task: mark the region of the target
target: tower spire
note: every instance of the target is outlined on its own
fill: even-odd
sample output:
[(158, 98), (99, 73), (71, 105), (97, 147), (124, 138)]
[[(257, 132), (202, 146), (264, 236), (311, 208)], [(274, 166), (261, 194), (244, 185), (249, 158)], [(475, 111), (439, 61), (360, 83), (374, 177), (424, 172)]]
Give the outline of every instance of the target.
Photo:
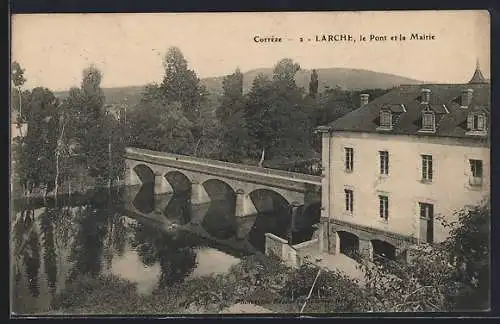
[(470, 84), (485, 83), (486, 81), (480, 69), (479, 60), (480, 59), (476, 58), (476, 67), (473, 75), (469, 82)]

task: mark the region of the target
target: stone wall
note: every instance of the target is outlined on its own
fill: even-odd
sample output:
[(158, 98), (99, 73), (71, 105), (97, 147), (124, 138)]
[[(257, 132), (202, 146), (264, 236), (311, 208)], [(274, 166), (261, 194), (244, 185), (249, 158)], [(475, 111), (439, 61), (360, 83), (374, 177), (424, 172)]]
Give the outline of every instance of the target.
[(319, 238), (315, 238), (311, 240), (291, 246), (287, 241), (271, 233), (265, 233), (265, 255), (273, 255), (277, 257), (281, 260), (286, 264), (292, 267), (299, 267), (302, 263), (304, 258), (309, 252), (314, 251), (319, 251)]

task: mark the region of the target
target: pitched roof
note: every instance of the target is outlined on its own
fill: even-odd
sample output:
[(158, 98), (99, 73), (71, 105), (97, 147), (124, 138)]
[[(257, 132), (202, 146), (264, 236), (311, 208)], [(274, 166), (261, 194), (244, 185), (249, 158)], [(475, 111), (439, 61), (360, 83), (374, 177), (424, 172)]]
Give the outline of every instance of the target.
[[(411, 135), (424, 135), (419, 131), (421, 127), (422, 109), (426, 107), (436, 113), (436, 133), (426, 133), (425, 136), (467, 137), (467, 117), (469, 112), (481, 109), (489, 114), (490, 108), (490, 85), (486, 83), (475, 83), (473, 84), (437, 84), (415, 85), (402, 85), (381, 96), (325, 126), (319, 126), (319, 130), (366, 132)], [(389, 107), (394, 108), (401, 104), (407, 112), (396, 112), (392, 130), (386, 131), (378, 131), (381, 107)], [(468, 108), (461, 108), (461, 94), (463, 89), (473, 89), (472, 100)], [(431, 90), (429, 104), (421, 104), (421, 92), (423, 88)]]

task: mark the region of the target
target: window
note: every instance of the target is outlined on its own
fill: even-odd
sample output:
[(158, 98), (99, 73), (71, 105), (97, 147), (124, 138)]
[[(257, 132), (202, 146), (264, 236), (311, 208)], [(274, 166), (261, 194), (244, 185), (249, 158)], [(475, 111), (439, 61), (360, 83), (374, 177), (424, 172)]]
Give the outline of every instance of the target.
[(348, 213), (352, 213), (353, 211), (353, 191), (348, 189), (346, 189), (344, 190), (345, 194), (345, 209)]
[(391, 128), (392, 126), (392, 115), (391, 111), (387, 110), (381, 110), (380, 113), (380, 127), (385, 128)]
[(433, 226), (434, 222), (433, 223), (434, 215), (434, 208), (433, 204), (419, 202), (420, 210), (420, 239), (425, 242), (429, 243), (433, 243), (433, 234), (434, 230)]
[(435, 116), (433, 112), (423, 112), (422, 117), (422, 130), (433, 131), (435, 130)]
[(389, 201), (387, 196), (379, 195), (379, 217), (385, 221), (389, 220), (388, 219), (388, 201)]
[(427, 181), (432, 181), (433, 175), (433, 169), (432, 156), (430, 155), (422, 155), (422, 180)]
[(470, 159), (472, 160), (469, 160), (471, 172), (471, 176), (469, 180), (470, 185), (476, 186), (480, 186), (482, 184), (483, 172), (483, 165), (482, 160), (476, 160)]
[(346, 172), (352, 172), (353, 170), (353, 148), (345, 148), (345, 168)]
[(484, 116), (482, 115), (474, 115), (473, 122), (473, 129), (477, 130), (481, 130), (484, 129)]
[(389, 155), (388, 151), (379, 151), (380, 159), (380, 174), (383, 175), (388, 175), (389, 167)]
[(472, 131), (484, 131), (486, 128), (486, 118), (484, 114), (480, 113), (470, 113), (467, 120), (468, 125), (468, 129)]

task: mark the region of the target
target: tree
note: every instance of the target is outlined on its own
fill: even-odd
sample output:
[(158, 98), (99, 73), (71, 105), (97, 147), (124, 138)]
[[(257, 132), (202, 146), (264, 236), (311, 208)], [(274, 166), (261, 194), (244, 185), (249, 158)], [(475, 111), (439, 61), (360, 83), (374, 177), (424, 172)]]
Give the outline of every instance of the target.
[(11, 80), (13, 84), (15, 90), (12, 97), (12, 102), (14, 103), (13, 108), (19, 111), (19, 123), (23, 121), (22, 106), (23, 106), (22, 97), (22, 87), (27, 79), (23, 76), (25, 71), (17, 61), (13, 61), (11, 68)]
[(203, 94), (202, 93), (198, 78), (193, 70), (188, 69), (188, 64), (179, 48), (175, 47), (170, 47), (167, 52), (164, 58), (163, 64), (165, 71), (165, 75), (162, 83), (160, 87), (167, 101), (175, 101), (180, 102), (183, 113), (192, 123), (199, 117), (200, 102), (201, 103)]
[(283, 81), (291, 85), (295, 85), (295, 74), (301, 69), (299, 64), (294, 62), (289, 58), (284, 58), (277, 63), (274, 68), (273, 73), (273, 81)]
[(221, 129), (223, 126), (219, 119), (215, 116), (216, 112), (214, 108), (215, 104), (209, 97), (208, 91), (202, 86), (200, 90), (202, 94), (202, 100), (200, 101), (199, 116), (195, 121), (191, 131), (196, 142), (192, 155), (197, 156), (201, 156), (201, 157), (218, 159), (220, 156), (222, 141)]
[(451, 228), (450, 235), (444, 242), (411, 251), (411, 262), (405, 264), (379, 257), (376, 266), (362, 260), (362, 267), (367, 277), (366, 290), (368, 297), (372, 302), (372, 310), (377, 311), (442, 311), (487, 310), (490, 305), (490, 249), (489, 244), (491, 220), (489, 200), (475, 207), (464, 209), (458, 212), (458, 221), (450, 223), (443, 221), (444, 225)]
[(147, 86), (143, 94), (143, 97), (139, 105), (131, 112), (129, 117), (130, 137), (130, 145), (152, 150), (186, 154), (191, 153), (194, 146), (194, 141), (192, 133), (192, 123), (184, 116), (180, 102), (176, 101), (172, 102), (167, 100), (163, 93), (161, 88), (153, 84)]
[(247, 97), (245, 108), (245, 115), (250, 135), (255, 141), (256, 145), (260, 150), (253, 155), (261, 157), (261, 165), (264, 159), (272, 160), (277, 158), (294, 159), (301, 158), (310, 153), (311, 149), (310, 144), (312, 130), (309, 124), (309, 119), (304, 102), (302, 89), (297, 87), (293, 76), (301, 67), (290, 59), (283, 59), (277, 63), (274, 69), (272, 81), (263, 75), (259, 75), (255, 78), (250, 92)]
[(449, 251), (451, 261), (456, 265), (455, 270), (455, 276), (462, 285), (461, 289), (454, 301), (455, 309), (466, 309), (485, 310), (490, 307), (490, 291), (491, 287), (490, 260), (491, 214), (490, 200), (486, 200), (481, 204), (458, 212), (458, 222), (461, 226), (453, 226), (449, 238), (445, 243), (445, 247)]
[(36, 188), (41, 186), (46, 188), (46, 193), (54, 185), (55, 169), (54, 152), (57, 144), (56, 135), (57, 126), (54, 118), (58, 101), (50, 90), (42, 87), (37, 87), (30, 92), (27, 101), (24, 114), (28, 125), (28, 130), (26, 136), (21, 139), (21, 144), (16, 151), (16, 165), (17, 173), (24, 189), (25, 194), (29, 194)]
[(59, 152), (63, 151), (64, 144), (67, 152), (70, 148), (69, 155), (77, 156), (91, 177), (95, 178), (99, 182), (107, 181), (108, 187), (119, 178), (123, 171), (123, 160), (124, 144), (122, 125), (104, 107), (105, 98), (101, 88), (102, 74), (95, 66), (92, 65), (83, 70), (81, 88), (71, 88), (69, 94), (62, 107), (59, 122)]
[(243, 109), (244, 105), (243, 90), (243, 75), (239, 69), (236, 69), (234, 73), (229, 75), (225, 76), (222, 83), (222, 88), (223, 92), (222, 96), (220, 100), (220, 105), (217, 110), (217, 116), (223, 125), (227, 125), (227, 119), (234, 113), (239, 111)]
[(252, 149), (252, 141), (248, 133), (245, 117), (245, 99), (243, 95), (243, 75), (239, 69), (236, 69), (234, 73), (223, 78), (223, 93), (220, 101), (220, 105), (217, 110), (217, 116), (220, 121), (222, 130), (222, 142), (221, 159), (234, 162), (241, 162), (243, 158), (247, 157), (248, 151)]
[(275, 118), (272, 98), (273, 94), (272, 83), (265, 75), (259, 74), (253, 81), (251, 90), (247, 97), (245, 108), (245, 119), (247, 122), (249, 134), (254, 140), (259, 151), (259, 153), (253, 152), (252, 156), (257, 157), (260, 152), (263, 157), (266, 151), (275, 146), (277, 138), (276, 137), (276, 129), (273, 124), (273, 118)]
[(309, 93), (310, 97), (315, 98), (317, 98), (316, 97), (318, 90), (318, 77), (317, 73), (315, 69), (312, 70), (311, 79), (309, 85)]

